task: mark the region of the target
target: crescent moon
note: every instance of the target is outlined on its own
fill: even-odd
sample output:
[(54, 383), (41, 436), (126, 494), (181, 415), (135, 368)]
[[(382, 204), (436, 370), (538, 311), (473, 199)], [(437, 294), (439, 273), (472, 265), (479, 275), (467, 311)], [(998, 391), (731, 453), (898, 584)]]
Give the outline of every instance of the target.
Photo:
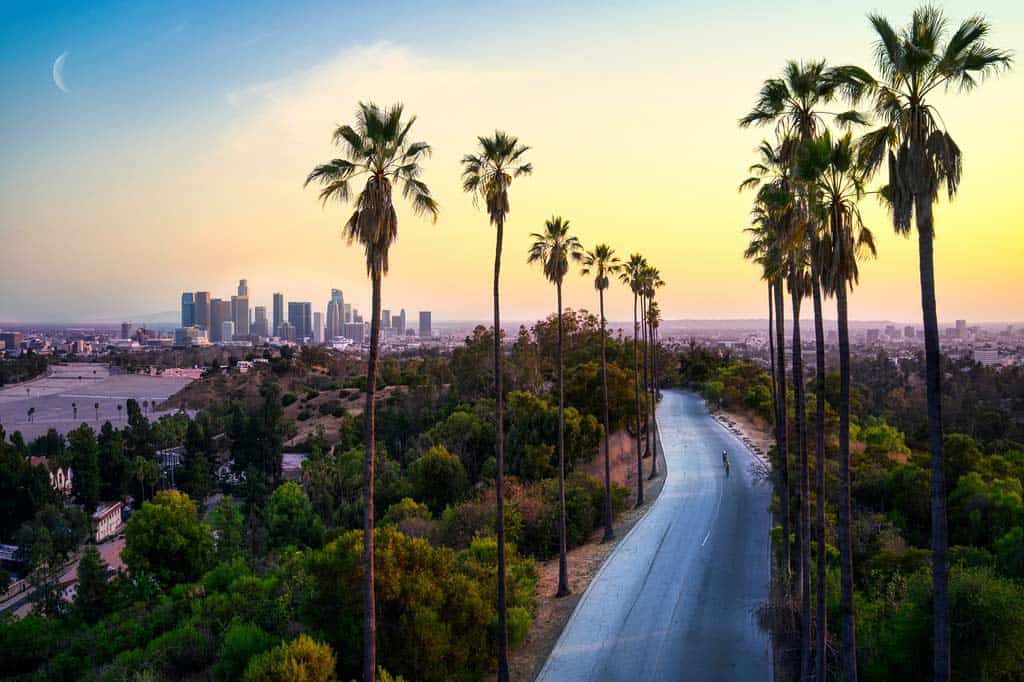
[(69, 55), (69, 52), (63, 52), (54, 62), (52, 69), (53, 80), (55, 84), (62, 92), (66, 93), (70, 92), (64, 81), (63, 73), (63, 68), (66, 60)]

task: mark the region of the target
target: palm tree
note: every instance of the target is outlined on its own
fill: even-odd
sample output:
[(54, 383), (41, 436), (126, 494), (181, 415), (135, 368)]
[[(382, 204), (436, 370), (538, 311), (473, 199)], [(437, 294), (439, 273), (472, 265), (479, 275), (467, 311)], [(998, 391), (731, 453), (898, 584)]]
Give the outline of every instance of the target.
[[(824, 125), (824, 116), (832, 117), (840, 125), (865, 124), (863, 116), (857, 111), (823, 112), (820, 107), (827, 105), (837, 96), (843, 84), (842, 69), (830, 69), (824, 60), (805, 62), (788, 61), (784, 68), (782, 77), (765, 80), (753, 110), (740, 120), (741, 127), (774, 123), (778, 134), (789, 142), (782, 146), (783, 163), (790, 171), (800, 146), (810, 141)], [(793, 345), (795, 413), (800, 467), (800, 514), (797, 537), (800, 556), (797, 579), (801, 586), (802, 607), (802, 626), (801, 677), (806, 679), (810, 673), (811, 644), (810, 593), (809, 565), (810, 561), (810, 519), (808, 454), (804, 410), (804, 387), (799, 335), (799, 298), (806, 295), (801, 269), (791, 269), (790, 288), (795, 319), (793, 323), (794, 335)], [(810, 287), (813, 291), (813, 272), (820, 268), (814, 261), (818, 227), (813, 220), (801, 220), (810, 252), (808, 262), (811, 272)], [(824, 457), (824, 401), (817, 400), (816, 405), (816, 454), (819, 459)], [(817, 376), (824, 377), (824, 337), (817, 334), (817, 330), (822, 324), (819, 304), (815, 309), (816, 348)], [(816, 653), (822, 678), (825, 653), (823, 639)], [(799, 205), (805, 218), (809, 215), (807, 199), (805, 195)]]
[(602, 542), (607, 542), (614, 538), (611, 498), (610, 453), (610, 429), (606, 348), (607, 335), (604, 308), (604, 292), (608, 288), (611, 277), (618, 274), (622, 266), (613, 249), (605, 243), (596, 245), (593, 250), (586, 252), (583, 257), (581, 275), (586, 276), (594, 275), (594, 286), (598, 293), (601, 334), (601, 371), (603, 406), (605, 485), (604, 515), (605, 519), (605, 529)]
[(118, 420), (121, 421), (123, 407), (119, 402), (116, 406), (116, 407), (118, 414)]
[(862, 173), (857, 169), (853, 143), (849, 134), (835, 141), (826, 132), (805, 146), (797, 166), (798, 177), (813, 187), (817, 202), (816, 208), (823, 219), (826, 229), (820, 242), (820, 262), (827, 265), (821, 274), (824, 291), (836, 297), (840, 357), (838, 530), (840, 558), (840, 593), (841, 649), (844, 681), (853, 682), (857, 677), (855, 619), (853, 611), (853, 579), (850, 496), (850, 375), (847, 288), (852, 288), (859, 280), (857, 260), (864, 252), (875, 253), (873, 235), (863, 224), (857, 203), (864, 193)]
[(638, 299), (642, 285), (643, 271), (647, 263), (642, 255), (634, 252), (624, 264), (619, 273), (619, 280), (630, 288), (633, 293), (633, 353), (635, 396), (635, 409), (636, 417), (635, 421), (636, 435), (635, 444), (637, 464), (637, 493), (636, 508), (642, 506), (644, 501), (641, 442), (641, 430), (640, 415), (641, 411), (639, 370), (638, 357), (638, 337), (640, 332), (638, 318)]
[(77, 419), (77, 406), (76, 402), (73, 401), (72, 403), (73, 419)]
[(502, 362), (499, 285), (504, 223), (510, 209), (508, 189), (514, 178), (532, 173), (532, 165), (520, 160), (529, 148), (519, 143), (517, 138), (497, 130), (492, 138), (479, 136), (477, 153), (463, 156), (463, 189), (473, 195), (475, 201), (483, 199), (490, 219), (496, 230), (493, 288), (494, 337), (493, 354), (495, 381), (495, 419), (497, 552), (498, 574), (497, 594), (498, 630), (498, 682), (507, 682), (509, 677), (507, 656), (508, 640), (507, 627), (504, 507), (504, 450)]
[(940, 9), (927, 5), (915, 11), (909, 24), (898, 30), (880, 15), (868, 15), (877, 36), (875, 56), (880, 78), (876, 80), (861, 69), (850, 69), (851, 96), (869, 95), (880, 127), (861, 138), (860, 160), (870, 174), (888, 161), (888, 185), (884, 192), (890, 204), (894, 229), (899, 234), (910, 235), (912, 215), (918, 231), (920, 282), (925, 342), (929, 448), (931, 456), (931, 528), (934, 629), (933, 679), (937, 682), (950, 680), (950, 634), (948, 584), (948, 547), (941, 404), (941, 374), (933, 254), (934, 224), (933, 207), (944, 184), (949, 199), (954, 198), (961, 180), (962, 153), (929, 98), (940, 91), (970, 92), (984, 79), (1012, 65), (1012, 54), (992, 47), (985, 41), (991, 28), (983, 16), (974, 16), (964, 21), (951, 33)]
[(95, 402), (94, 404), (94, 408), (97, 422), (99, 421), (99, 412), (100, 406), (99, 402)]
[(34, 414), (36, 410), (35, 407), (29, 407), (27, 411), (27, 422), (32, 423), (34, 419)]
[(653, 329), (651, 317), (651, 308), (656, 290), (664, 285), (658, 269), (649, 265), (644, 270), (642, 295), (644, 328), (646, 341), (645, 345), (644, 362), (645, 387), (649, 394), (649, 410), (645, 412), (647, 451), (653, 455), (649, 480), (658, 477), (656, 448), (652, 450), (652, 430), (656, 424), (655, 410), (657, 402), (657, 389), (654, 377), (654, 356), (656, 349), (653, 339)]
[(739, 189), (757, 188), (751, 229), (754, 238), (745, 254), (762, 265), (764, 276), (769, 282), (773, 300), (775, 330), (776, 436), (776, 450), (783, 543), (783, 583), (787, 592), (791, 589), (792, 568), (790, 534), (791, 522), (791, 491), (789, 471), (789, 455), (788, 400), (785, 371), (785, 344), (783, 287), (792, 240), (791, 228), (793, 201), (788, 167), (784, 159), (788, 156), (783, 150), (787, 143), (783, 139), (776, 146), (764, 140), (759, 147), (760, 161), (749, 167), (750, 176), (740, 184)]
[(332, 140), (342, 148), (345, 158), (337, 158), (314, 168), (305, 180), (305, 185), (315, 182), (323, 186), (319, 196), (323, 204), (332, 199), (346, 204), (350, 199), (350, 182), (366, 176), (365, 184), (354, 199), (355, 209), (341, 229), (350, 244), (356, 241), (363, 246), (372, 290), (370, 345), (368, 362), (365, 412), (364, 495), (364, 606), (363, 679), (372, 682), (376, 675), (376, 623), (374, 583), (374, 510), (375, 404), (381, 311), (381, 282), (388, 271), (390, 246), (397, 238), (398, 220), (393, 201), (393, 184), (401, 183), (403, 197), (409, 200), (416, 215), (429, 215), (436, 222), (439, 209), (427, 185), (421, 179), (421, 160), (430, 154), (431, 148), (426, 142), (410, 142), (407, 137), (417, 117), (404, 118), (401, 103), (384, 109), (373, 103), (359, 103), (355, 126), (342, 125), (334, 132)]
[[(660, 309), (657, 302), (653, 300), (654, 293), (652, 288), (649, 300), (648, 313), (649, 336), (652, 349), (651, 358), (652, 411), (651, 415), (654, 429), (657, 434), (657, 422), (655, 409), (658, 399), (659, 387), (657, 357), (658, 349), (657, 332), (660, 322)], [(658, 475), (657, 468), (657, 439), (655, 439), (655, 456), (652, 462), (652, 469), (649, 479), (653, 479)], [(655, 276), (659, 286), (663, 285), (655, 269)]]
[(583, 256), (583, 249), (578, 239), (569, 233), (570, 222), (558, 216), (554, 216), (545, 222), (544, 232), (530, 235), (533, 242), (528, 252), (527, 263), (540, 263), (546, 279), (556, 286), (557, 321), (558, 325), (557, 360), (558, 413), (558, 481), (560, 512), (559, 525), (559, 581), (556, 598), (570, 594), (568, 579), (566, 525), (564, 441), (563, 331), (562, 298), (562, 283), (572, 260), (580, 261)]

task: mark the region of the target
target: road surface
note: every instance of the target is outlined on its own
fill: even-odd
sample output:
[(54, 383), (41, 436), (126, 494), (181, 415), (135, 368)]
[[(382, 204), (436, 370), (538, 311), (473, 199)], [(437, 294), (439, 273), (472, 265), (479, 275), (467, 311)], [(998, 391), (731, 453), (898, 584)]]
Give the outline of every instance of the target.
[[(770, 680), (769, 636), (757, 626), (756, 609), (767, 601), (769, 582), (769, 485), (753, 472), (758, 461), (738, 440), (707, 413), (701, 398), (688, 392), (666, 391), (657, 412), (667, 467), (667, 481), (651, 509), (616, 548), (581, 599), (538, 678), (549, 682), (573, 680)], [(729, 452), (731, 471), (727, 478), (722, 463), (722, 450)]]

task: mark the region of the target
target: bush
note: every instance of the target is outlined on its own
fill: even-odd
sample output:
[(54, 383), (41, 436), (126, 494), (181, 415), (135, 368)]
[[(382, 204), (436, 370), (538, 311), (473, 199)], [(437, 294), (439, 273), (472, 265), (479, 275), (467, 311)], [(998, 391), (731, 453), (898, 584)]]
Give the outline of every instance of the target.
[(304, 634), (289, 642), (283, 643), (254, 657), (249, 663), (242, 678), (247, 682), (325, 682), (334, 679), (335, 663), (335, 656), (330, 646), (317, 642)]
[(423, 455), (410, 464), (408, 474), (414, 493), (414, 498), (424, 503), (435, 513), (443, 511), (445, 507), (455, 504), (463, 497), (468, 486), (467, 476), (462, 462), (442, 445), (437, 445), (432, 447)]
[(282, 407), (287, 407), (292, 404), (296, 402), (297, 396), (293, 393), (286, 393), (282, 396), (281, 401)]

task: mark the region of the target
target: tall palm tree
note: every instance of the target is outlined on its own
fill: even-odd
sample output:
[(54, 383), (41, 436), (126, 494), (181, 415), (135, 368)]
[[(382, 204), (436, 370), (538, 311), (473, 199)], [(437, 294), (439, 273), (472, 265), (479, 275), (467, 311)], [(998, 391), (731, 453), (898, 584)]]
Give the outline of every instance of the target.
[[(660, 321), (660, 309), (657, 301), (653, 301), (654, 293), (652, 289), (647, 310), (648, 315), (649, 337), (652, 350), (651, 350), (652, 420), (654, 430), (657, 434), (656, 406), (659, 392), (658, 368), (657, 359), (658, 347), (657, 334)], [(654, 458), (652, 462), (652, 469), (649, 479), (653, 479), (658, 475), (657, 468), (657, 438), (655, 438)], [(663, 285), (655, 269), (655, 276), (659, 286)]]
[(72, 402), (73, 419), (77, 419), (77, 406), (76, 402)]
[(570, 223), (558, 215), (546, 221), (543, 233), (531, 233), (532, 244), (528, 252), (527, 263), (541, 263), (545, 278), (556, 286), (557, 324), (558, 330), (557, 353), (558, 429), (558, 481), (560, 512), (559, 523), (559, 581), (556, 598), (570, 594), (568, 579), (566, 526), (566, 509), (564, 485), (565, 474), (564, 439), (564, 398), (563, 359), (564, 327), (562, 311), (562, 284), (570, 266), (570, 260), (580, 261), (583, 257), (583, 247), (577, 238), (569, 233)]
[(97, 423), (99, 419), (99, 412), (100, 406), (99, 402), (95, 402), (94, 407), (96, 418)]
[(943, 185), (949, 199), (953, 199), (961, 181), (962, 153), (930, 99), (940, 91), (970, 92), (984, 79), (1012, 65), (1012, 54), (992, 47), (985, 41), (991, 28), (983, 16), (974, 16), (960, 23), (952, 34), (940, 9), (926, 5), (914, 12), (908, 25), (898, 30), (880, 15), (868, 15), (877, 36), (875, 59), (880, 76), (878, 81), (859, 68), (849, 70), (852, 96), (869, 95), (880, 127), (866, 134), (860, 143), (861, 161), (869, 172), (874, 172), (887, 160), (888, 184), (885, 193), (890, 204), (894, 229), (898, 234), (909, 235), (913, 216), (918, 234), (920, 282), (925, 343), (929, 446), (931, 457), (931, 528), (934, 629), (933, 679), (937, 682), (950, 680), (950, 634), (948, 586), (948, 547), (941, 404), (941, 374), (933, 254), (934, 225), (933, 206)]
[(495, 377), (495, 418), (497, 559), (498, 567), (497, 604), (498, 620), (498, 681), (505, 682), (509, 679), (507, 652), (508, 645), (506, 591), (506, 572), (504, 509), (504, 450), (502, 360), (499, 286), (504, 224), (510, 209), (508, 190), (514, 178), (532, 173), (532, 165), (521, 160), (529, 148), (519, 143), (517, 138), (497, 130), (492, 137), (479, 136), (476, 153), (463, 156), (463, 190), (473, 195), (474, 201), (483, 200), (491, 222), (496, 228), (495, 254), (493, 276), (493, 327), (494, 331), (493, 358)]
[(855, 621), (853, 610), (853, 580), (850, 493), (850, 374), (847, 290), (858, 282), (859, 274), (857, 260), (863, 253), (875, 254), (873, 235), (863, 223), (857, 203), (864, 194), (862, 173), (857, 168), (853, 143), (849, 134), (835, 141), (827, 131), (805, 146), (797, 166), (797, 173), (802, 180), (813, 186), (819, 212), (826, 227), (820, 242), (820, 260), (825, 266), (821, 276), (825, 292), (836, 297), (840, 357), (838, 530), (840, 558), (840, 591), (841, 649), (844, 681), (853, 682), (857, 677)]
[(647, 451), (653, 454), (650, 473), (648, 478), (652, 479), (658, 477), (656, 449), (652, 449), (652, 430), (656, 424), (656, 417), (655, 410), (657, 402), (657, 390), (654, 377), (654, 354), (656, 350), (653, 339), (654, 332), (652, 324), (651, 308), (656, 290), (664, 285), (658, 269), (650, 265), (644, 270), (643, 287), (641, 298), (643, 302), (643, 321), (646, 341), (644, 345), (644, 364), (645, 386), (649, 395), (649, 409), (645, 412)]
[(400, 103), (384, 109), (373, 103), (359, 103), (355, 126), (343, 125), (335, 130), (331, 140), (342, 148), (344, 156), (315, 167), (306, 178), (305, 186), (315, 182), (323, 186), (319, 196), (324, 205), (330, 199), (344, 204), (351, 199), (351, 183), (365, 175), (365, 183), (354, 199), (355, 209), (341, 229), (349, 243), (358, 242), (364, 249), (367, 271), (372, 286), (371, 325), (365, 408), (364, 499), (364, 606), (363, 679), (372, 682), (376, 674), (376, 623), (374, 583), (374, 509), (375, 403), (381, 310), (381, 281), (388, 271), (390, 246), (398, 236), (398, 220), (393, 201), (393, 185), (400, 182), (403, 197), (409, 200), (416, 215), (429, 215), (435, 222), (439, 209), (428, 187), (420, 178), (422, 172), (421, 161), (432, 152), (427, 142), (411, 142), (407, 137), (417, 117), (403, 117), (403, 107)]
[(792, 568), (790, 534), (792, 522), (789, 465), (789, 449), (788, 400), (786, 376), (783, 290), (793, 238), (791, 226), (793, 207), (792, 183), (787, 162), (789, 155), (785, 149), (789, 142), (783, 139), (774, 145), (763, 140), (758, 149), (760, 160), (749, 167), (750, 176), (739, 185), (740, 190), (757, 188), (751, 231), (755, 236), (745, 255), (758, 261), (771, 285), (775, 318), (776, 423), (776, 451), (783, 543), (783, 583), (788, 593), (791, 588)]
[[(782, 147), (785, 166), (791, 169), (794, 161), (792, 157), (823, 128), (826, 115), (841, 125), (866, 123), (858, 111), (826, 112), (820, 110), (837, 96), (844, 81), (840, 70), (829, 68), (824, 60), (805, 62), (788, 61), (784, 68), (782, 77), (765, 80), (753, 110), (739, 122), (741, 127), (774, 123), (779, 134), (790, 142)], [(810, 531), (809, 474), (806, 431), (804, 412), (804, 387), (799, 337), (799, 297), (806, 295), (808, 287), (800, 287), (800, 272), (791, 268), (791, 293), (795, 317), (793, 324), (795, 337), (793, 343), (795, 413), (800, 467), (800, 504), (797, 540), (800, 556), (797, 579), (801, 586), (802, 624), (801, 677), (805, 679), (810, 675), (811, 643), (810, 592)], [(813, 220), (801, 220), (811, 256), (807, 259), (812, 277), (819, 264), (813, 262), (818, 229)], [(819, 459), (824, 457), (824, 402), (816, 401), (816, 445), (821, 444), (816, 453)], [(816, 358), (824, 358), (824, 337), (816, 334)], [(801, 196), (800, 208), (805, 219), (809, 214), (806, 196)], [(815, 329), (822, 325), (820, 306), (816, 306)], [(816, 653), (819, 660), (824, 660), (824, 642)], [(823, 378), (824, 369), (819, 362), (815, 373)], [(800, 187), (794, 187), (802, 195)]]
[(640, 332), (638, 318), (638, 300), (642, 285), (643, 271), (647, 264), (646, 259), (638, 253), (633, 253), (624, 264), (619, 274), (619, 280), (630, 288), (633, 293), (633, 353), (635, 396), (635, 427), (636, 431), (635, 444), (637, 467), (637, 494), (636, 507), (643, 506), (644, 500), (641, 442), (641, 426), (640, 419), (641, 409), (639, 367), (638, 360), (638, 339)]
[(606, 348), (607, 335), (604, 308), (604, 292), (608, 288), (611, 276), (616, 276), (622, 268), (621, 262), (615, 255), (614, 249), (602, 242), (583, 255), (581, 274), (585, 276), (594, 275), (594, 286), (598, 293), (601, 335), (601, 371), (603, 410), (605, 482), (605, 495), (604, 506), (605, 528), (602, 542), (607, 542), (614, 538), (611, 498), (610, 453), (610, 429)]

